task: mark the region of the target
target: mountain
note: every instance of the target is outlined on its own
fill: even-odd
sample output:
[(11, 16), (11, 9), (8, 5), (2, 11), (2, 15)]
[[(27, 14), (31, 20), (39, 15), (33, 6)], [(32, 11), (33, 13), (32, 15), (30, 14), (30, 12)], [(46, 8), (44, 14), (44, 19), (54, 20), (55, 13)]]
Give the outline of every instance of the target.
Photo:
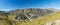
[(0, 11), (0, 25), (42, 25), (46, 24), (47, 21), (50, 21), (60, 18), (60, 11), (59, 10), (51, 9), (46, 9), (34, 8), (28, 8), (30, 9), (25, 9), (19, 10), (21, 9), (12, 10), (8, 12), (4, 11)]
[(4, 11), (0, 11), (0, 18), (4, 18), (8, 17), (7, 14), (8, 13)]
[(35, 19), (35, 18), (44, 16), (49, 14), (52, 13), (56, 12), (57, 10), (56, 11), (52, 9), (46, 9), (34, 8), (30, 8), (28, 9), (21, 9), (23, 10), (18, 9), (10, 11), (9, 14), (15, 16), (13, 18), (17, 20), (26, 20)]

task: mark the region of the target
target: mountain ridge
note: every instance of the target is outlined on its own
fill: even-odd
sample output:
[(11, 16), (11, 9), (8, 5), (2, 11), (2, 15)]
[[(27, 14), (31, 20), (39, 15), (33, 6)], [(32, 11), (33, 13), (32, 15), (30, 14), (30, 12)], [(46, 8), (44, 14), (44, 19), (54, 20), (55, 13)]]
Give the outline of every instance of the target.
[[(48, 9), (24, 9), (24, 10), (13, 10), (13, 11), (10, 11), (7, 13), (3, 11), (3, 13), (1, 12), (0, 13), (2, 13), (2, 14), (0, 14), (0, 18), (2, 20), (4, 19), (4, 22), (7, 21), (8, 22), (8, 25), (42, 25), (45, 24), (46, 21), (48, 21), (48, 19), (50, 20), (50, 19), (53, 19), (52, 17), (56, 17), (57, 19), (58, 17), (56, 17), (56, 16), (59, 16), (60, 12), (58, 9), (57, 12), (56, 11), (52, 11)], [(58, 15), (56, 15), (57, 13)], [(43, 17), (41, 18), (41, 17)], [(47, 19), (47, 18), (49, 18)], [(59, 13), (58, 12), (59, 12)], [(54, 15), (55, 15), (55, 16)], [(50, 16), (51, 16), (51, 17)], [(54, 18), (55, 19), (55, 18)], [(3, 21), (2, 21), (3, 22)], [(3, 24), (4, 24), (4, 23)], [(7, 23), (6, 24), (7, 24)]]

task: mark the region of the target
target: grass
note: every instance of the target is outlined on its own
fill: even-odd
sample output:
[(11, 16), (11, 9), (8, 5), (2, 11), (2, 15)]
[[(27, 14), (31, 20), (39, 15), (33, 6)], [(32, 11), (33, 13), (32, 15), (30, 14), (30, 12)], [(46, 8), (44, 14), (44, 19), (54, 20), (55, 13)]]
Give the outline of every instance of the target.
[[(7, 22), (11, 21), (12, 21), (12, 24), (15, 25), (44, 25), (46, 22), (51, 21), (56, 19), (60, 19), (60, 11), (49, 15), (47, 15), (42, 17), (38, 17), (38, 18), (32, 20), (32, 22), (24, 22), (18, 21), (14, 21), (13, 17), (15, 16), (13, 15), (9, 15), (8, 19), (10, 20)], [(7, 24), (9, 23), (5, 23)]]

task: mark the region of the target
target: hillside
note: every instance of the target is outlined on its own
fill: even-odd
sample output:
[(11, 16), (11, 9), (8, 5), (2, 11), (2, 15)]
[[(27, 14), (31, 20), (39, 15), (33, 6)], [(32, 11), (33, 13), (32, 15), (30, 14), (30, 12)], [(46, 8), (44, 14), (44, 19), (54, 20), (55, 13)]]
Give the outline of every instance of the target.
[(56, 12), (56, 11), (51, 10), (47, 9), (43, 9), (35, 8), (31, 8), (29, 9), (25, 9), (21, 10), (19, 9), (10, 11), (8, 17), (9, 15), (9, 19), (11, 15), (12, 18), (11, 19), (15, 18), (13, 19), (18, 20), (25, 20), (23, 21), (27, 20), (32, 21), (30, 20), (34, 19), (38, 17), (41, 17), (45, 15), (47, 15), (51, 13)]
[[(59, 19), (60, 17), (59, 18), (60, 12), (60, 11), (55, 12), (57, 11), (56, 10), (46, 9), (25, 9), (21, 10), (17, 9), (18, 10), (14, 10), (7, 12), (9, 13), (4, 12), (0, 12), (3, 14), (0, 14), (0, 25), (4, 25), (2, 24), (6, 25), (44, 25), (46, 22), (51, 21), (57, 19)], [(6, 23), (7, 24), (5, 24), (5, 23)]]
[[(46, 22), (52, 21), (58, 19), (56, 20), (60, 19), (60, 11), (58, 12), (57, 12), (53, 14), (47, 15), (49, 16), (44, 16), (41, 18), (39, 17), (35, 19), (31, 22), (23, 22), (17, 21), (16, 24), (18, 25), (45, 25)], [(22, 24), (20, 24), (20, 23), (21, 23)]]

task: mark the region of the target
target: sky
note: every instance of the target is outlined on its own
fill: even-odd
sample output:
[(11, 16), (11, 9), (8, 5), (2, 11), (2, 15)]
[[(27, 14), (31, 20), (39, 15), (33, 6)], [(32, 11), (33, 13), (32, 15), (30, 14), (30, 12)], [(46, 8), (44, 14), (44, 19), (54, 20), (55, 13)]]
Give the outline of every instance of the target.
[(32, 8), (51, 8), (60, 9), (60, 0), (0, 0), (0, 10), (4, 10), (7, 11), (15, 9), (19, 9)]

